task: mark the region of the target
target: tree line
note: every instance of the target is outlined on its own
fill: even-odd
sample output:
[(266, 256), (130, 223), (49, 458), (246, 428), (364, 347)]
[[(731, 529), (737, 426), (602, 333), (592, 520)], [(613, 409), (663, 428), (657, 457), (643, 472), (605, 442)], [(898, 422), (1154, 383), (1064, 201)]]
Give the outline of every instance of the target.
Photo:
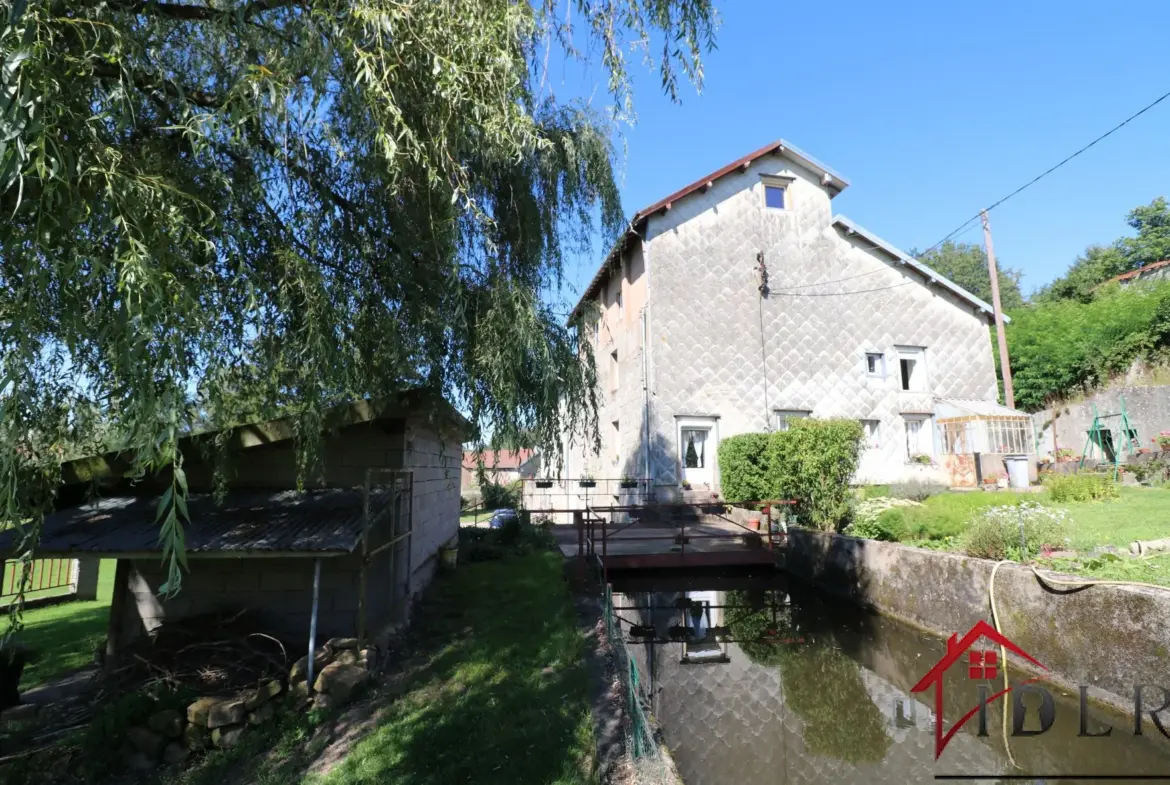
[[(1090, 390), (1125, 372), (1137, 359), (1158, 365), (1170, 356), (1170, 283), (1154, 282), (1123, 288), (1110, 279), (1170, 258), (1170, 204), (1163, 196), (1130, 211), (1124, 221), (1134, 231), (1106, 245), (1091, 245), (1071, 263), (1065, 273), (1025, 298), (1020, 287), (1021, 271), (997, 260), (1002, 308), (1011, 320), (1006, 329), (1017, 406), (1027, 410), (1040, 409), (1072, 393)], [(921, 261), (988, 302), (992, 300), (986, 253), (980, 245), (948, 242), (917, 257)]]

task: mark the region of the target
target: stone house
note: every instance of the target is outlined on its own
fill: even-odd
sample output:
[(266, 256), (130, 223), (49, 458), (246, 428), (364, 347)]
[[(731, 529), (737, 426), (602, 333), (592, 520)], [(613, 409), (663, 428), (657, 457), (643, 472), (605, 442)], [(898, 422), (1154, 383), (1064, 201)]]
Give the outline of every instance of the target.
[[(128, 478), (128, 461), (116, 454), (83, 459), (64, 466), (65, 499), (74, 483), (98, 487), (97, 498), (48, 515), (37, 555), (118, 560), (106, 647), (108, 656), (169, 620), (246, 609), (260, 629), (293, 641), (307, 640), (314, 614), (318, 636), (382, 639), (407, 615), (414, 597), (432, 580), (443, 545), (458, 535), (460, 445), (468, 434), (467, 421), (447, 404), (408, 394), (392, 401), (358, 402), (336, 408), (327, 418), (321, 451), (322, 472), (298, 492), (294, 425), (290, 419), (240, 426), (227, 433), (231, 477), (223, 500), (215, 499), (211, 462), (202, 448), (212, 433), (185, 438), (181, 446), (189, 489), (190, 522), (185, 531), (189, 567), (178, 594), (166, 599), (159, 593), (167, 572), (161, 559), (156, 513), (160, 491), (171, 483), (168, 477)], [(0, 535), (0, 551), (9, 552), (15, 543)]]
[(732, 162), (638, 212), (588, 284), (573, 314), (586, 313), (592, 326), (584, 340), (596, 359), (601, 390), (601, 452), (582, 450), (580, 434), (564, 434), (565, 477), (645, 477), (664, 499), (685, 480), (697, 487), (719, 488), (717, 451), (720, 440), (738, 433), (782, 429), (800, 417), (849, 417), (863, 422), (867, 441), (856, 480), (875, 483), (926, 478), (948, 482), (948, 464), (935, 420), (941, 400), (996, 401), (997, 389), (989, 327), (994, 322), (991, 306), (845, 217), (833, 213), (832, 201), (849, 185), (840, 175), (781, 139)]

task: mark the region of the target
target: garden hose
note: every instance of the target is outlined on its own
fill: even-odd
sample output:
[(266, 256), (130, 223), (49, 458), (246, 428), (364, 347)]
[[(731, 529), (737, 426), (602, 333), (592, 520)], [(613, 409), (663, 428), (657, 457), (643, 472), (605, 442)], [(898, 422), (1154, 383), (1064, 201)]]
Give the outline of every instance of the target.
[[(1170, 591), (1170, 587), (1143, 582), (1112, 580), (1071, 580), (1046, 577), (1033, 565), (1028, 565), (1038, 580), (1043, 584), (1087, 587), (1097, 585), (1112, 585), (1142, 587)], [(1008, 667), (1006, 647), (1000, 643), (1000, 660), (1005, 694), (1003, 704), (1002, 725), (1005, 747), (1009, 761), (1014, 768), (1020, 768), (1011, 753), (1008, 729), (1008, 710), (1010, 699), (1006, 696), (1009, 688)], [(993, 624), (996, 631), (1002, 634), (995, 601), (995, 575), (1003, 564), (1016, 564), (1010, 560), (999, 560), (993, 567), (989, 580), (989, 599)]]

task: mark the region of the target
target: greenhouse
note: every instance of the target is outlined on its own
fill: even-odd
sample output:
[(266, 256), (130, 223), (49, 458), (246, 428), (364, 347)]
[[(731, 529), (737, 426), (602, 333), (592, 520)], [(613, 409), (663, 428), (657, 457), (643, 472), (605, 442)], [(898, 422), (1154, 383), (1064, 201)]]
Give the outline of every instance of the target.
[(1032, 419), (1030, 415), (990, 401), (950, 399), (942, 399), (936, 405), (936, 415), (943, 453), (954, 455), (975, 454), (1030, 455), (1035, 453)]

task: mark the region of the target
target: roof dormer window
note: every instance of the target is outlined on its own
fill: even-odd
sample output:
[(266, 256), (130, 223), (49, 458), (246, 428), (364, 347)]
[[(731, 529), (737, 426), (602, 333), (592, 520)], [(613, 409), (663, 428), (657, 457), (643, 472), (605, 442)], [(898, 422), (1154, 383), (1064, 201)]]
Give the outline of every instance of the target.
[(764, 190), (764, 204), (767, 209), (784, 210), (789, 209), (789, 187), (793, 178), (773, 175), (762, 175), (761, 179)]

